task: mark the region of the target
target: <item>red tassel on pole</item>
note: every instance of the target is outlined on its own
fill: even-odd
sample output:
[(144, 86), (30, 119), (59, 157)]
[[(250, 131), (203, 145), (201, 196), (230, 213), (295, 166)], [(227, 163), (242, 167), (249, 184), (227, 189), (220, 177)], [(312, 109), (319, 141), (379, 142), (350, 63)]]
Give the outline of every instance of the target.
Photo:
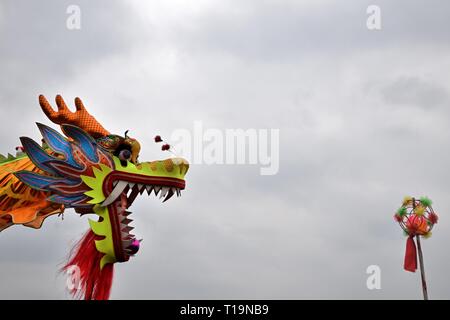
[(79, 269), (79, 282), (80, 286), (71, 290), (71, 293), (75, 298), (89, 300), (107, 300), (109, 297), (112, 284), (113, 274), (113, 264), (106, 264), (101, 271), (100, 266), (100, 261), (103, 256), (104, 255), (96, 250), (95, 241), (101, 239), (101, 237), (96, 236), (90, 229), (74, 247), (72, 250), (70, 259), (67, 264), (60, 270), (64, 272), (73, 266), (77, 266)]
[(431, 206), (432, 202), (428, 197), (422, 197), (419, 199), (413, 197), (407, 196), (403, 199), (402, 205), (397, 211), (394, 216), (394, 219), (408, 236), (404, 261), (404, 269), (407, 271), (414, 272), (417, 270), (419, 262), (424, 300), (428, 300), (428, 296), (427, 285), (425, 277), (424, 262), (420, 238), (422, 237), (429, 238), (431, 235), (431, 231), (436, 223), (438, 222), (438, 217)]
[(414, 239), (414, 235), (410, 235), (407, 240), (406, 247), (405, 257), (404, 262), (404, 268), (406, 271), (415, 272), (417, 269), (417, 252), (415, 243)]

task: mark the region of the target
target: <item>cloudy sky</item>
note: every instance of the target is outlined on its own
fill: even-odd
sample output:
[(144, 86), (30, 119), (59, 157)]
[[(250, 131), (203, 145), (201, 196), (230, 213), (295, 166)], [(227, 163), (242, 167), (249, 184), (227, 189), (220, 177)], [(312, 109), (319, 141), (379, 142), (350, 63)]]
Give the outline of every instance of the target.
[[(280, 129), (280, 167), (277, 175), (261, 176), (259, 165), (192, 165), (187, 177), (187, 188), (182, 197), (163, 204), (143, 196), (133, 206), (136, 234), (145, 238), (140, 253), (128, 263), (116, 265), (112, 299), (421, 299), (420, 275), (402, 270), (406, 238), (392, 218), (404, 195), (429, 196), (441, 218), (432, 238), (423, 242), (430, 299), (450, 299), (450, 252), (446, 244), (450, 243), (450, 170), (450, 109), (450, 2), (442, 1), (366, 1), (290, 0), (206, 1), (29, 1), (5, 0), (0, 3), (0, 153), (12, 152), (19, 143), (19, 135), (40, 139), (35, 122), (50, 124), (41, 111), (36, 97), (42, 93), (52, 100), (60, 93), (71, 106), (74, 98), (80, 96), (92, 114), (110, 131), (120, 134), (127, 130), (143, 144), (141, 160), (152, 160), (166, 157), (151, 140), (156, 133), (169, 138), (175, 129), (193, 130), (194, 121), (201, 121), (205, 129)], [(65, 277), (57, 274), (58, 265), (64, 261), (70, 247), (88, 228), (87, 221), (68, 209), (64, 219), (50, 217), (39, 231), (15, 225), (0, 234), (0, 299), (70, 299), (65, 288)], [(381, 290), (366, 289), (366, 267), (377, 264), (381, 269)], [(368, 30), (366, 8), (373, 3), (381, 8), (381, 30)], [(69, 30), (66, 25), (68, 5), (75, 4), (81, 8), (81, 30)]]

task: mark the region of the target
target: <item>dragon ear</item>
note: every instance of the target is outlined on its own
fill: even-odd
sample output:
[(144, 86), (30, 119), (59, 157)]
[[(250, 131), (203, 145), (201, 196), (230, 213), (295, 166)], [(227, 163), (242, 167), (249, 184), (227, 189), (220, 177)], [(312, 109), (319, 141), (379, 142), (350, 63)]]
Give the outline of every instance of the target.
[(52, 168), (45, 164), (49, 162), (57, 159), (51, 156), (38, 145), (35, 141), (30, 138), (26, 137), (21, 137), (20, 140), (25, 151), (32, 162), (40, 169), (58, 176), (59, 174)]
[(79, 144), (83, 151), (91, 162), (98, 162), (99, 160), (97, 152), (97, 143), (87, 132), (80, 128), (72, 125), (67, 125), (63, 124), (61, 127), (65, 134)]

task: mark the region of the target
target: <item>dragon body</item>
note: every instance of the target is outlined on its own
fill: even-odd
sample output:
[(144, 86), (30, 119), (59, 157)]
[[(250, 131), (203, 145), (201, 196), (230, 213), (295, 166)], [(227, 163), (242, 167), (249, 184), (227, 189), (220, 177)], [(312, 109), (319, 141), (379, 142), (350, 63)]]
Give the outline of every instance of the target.
[(38, 143), (27, 137), (22, 137), (20, 151), (16, 156), (0, 157), (0, 231), (16, 224), (38, 229), (46, 218), (52, 215), (61, 214), (67, 209), (72, 208), (81, 215), (92, 214), (98, 218), (89, 220), (90, 229), (75, 247), (69, 260), (62, 270), (76, 265), (80, 270), (81, 291), (73, 290), (74, 295), (82, 296), (86, 299), (108, 299), (110, 290), (114, 263), (127, 261), (138, 252), (140, 242), (132, 233), (130, 208), (137, 196), (145, 193), (156, 196), (166, 201), (174, 195), (180, 196), (181, 192), (185, 187), (185, 176), (190, 166), (183, 158), (169, 158), (161, 161), (139, 162), (140, 143), (131, 137), (110, 134), (87, 111), (79, 98), (75, 98), (76, 112), (70, 112), (63, 99), (58, 95), (55, 100), (59, 111), (54, 110), (43, 96), (38, 97), (41, 107), (50, 120), (59, 125), (64, 135), (44, 124), (37, 124), (43, 138), (42, 143)]

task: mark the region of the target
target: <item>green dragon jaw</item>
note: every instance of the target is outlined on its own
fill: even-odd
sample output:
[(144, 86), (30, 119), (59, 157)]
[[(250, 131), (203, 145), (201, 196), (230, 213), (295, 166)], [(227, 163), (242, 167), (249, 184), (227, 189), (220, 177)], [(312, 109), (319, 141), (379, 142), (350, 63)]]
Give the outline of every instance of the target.
[(90, 220), (90, 226), (95, 234), (105, 238), (96, 241), (97, 250), (105, 254), (101, 262), (101, 269), (106, 263), (125, 262), (139, 250), (139, 241), (131, 232), (134, 228), (129, 225), (132, 221), (130, 217), (131, 213), (130, 209), (137, 196), (146, 193), (158, 197), (164, 202), (168, 200), (174, 195), (181, 196), (181, 192), (185, 187), (184, 177), (190, 167), (186, 160), (179, 158), (174, 158), (135, 165), (129, 161), (125, 166), (118, 158), (114, 157), (115, 171), (103, 166), (101, 170), (96, 170), (96, 177), (81, 176), (84, 183), (92, 189), (84, 194), (93, 198), (89, 202), (94, 204), (94, 213), (101, 217), (100, 221)]

